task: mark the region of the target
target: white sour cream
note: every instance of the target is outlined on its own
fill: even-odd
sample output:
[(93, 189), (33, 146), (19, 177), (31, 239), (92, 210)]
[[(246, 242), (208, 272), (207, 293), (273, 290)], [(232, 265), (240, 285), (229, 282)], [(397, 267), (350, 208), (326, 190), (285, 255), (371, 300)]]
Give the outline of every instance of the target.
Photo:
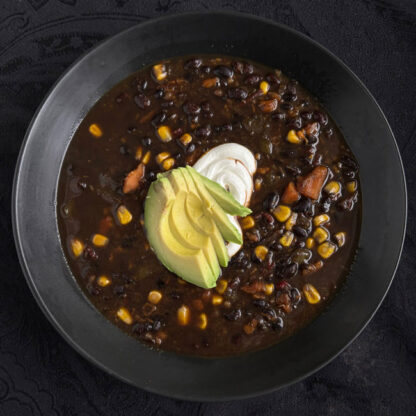
[[(243, 205), (248, 206), (253, 190), (253, 176), (257, 167), (257, 163), (252, 152), (244, 146), (236, 143), (227, 143), (215, 147), (207, 152), (194, 164), (193, 168), (203, 175), (218, 183), (228, 190), (239, 203)], [(240, 250), (241, 245), (233, 243), (226, 243), (227, 249), (230, 258)], [(229, 216), (230, 221), (239, 231), (242, 235), (242, 230), (236, 217)]]

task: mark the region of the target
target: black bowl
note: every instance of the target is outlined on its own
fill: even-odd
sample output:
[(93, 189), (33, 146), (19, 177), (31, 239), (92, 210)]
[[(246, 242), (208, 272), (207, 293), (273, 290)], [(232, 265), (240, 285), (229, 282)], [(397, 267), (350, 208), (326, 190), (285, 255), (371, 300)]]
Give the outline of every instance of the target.
[[(220, 400), (247, 397), (271, 391), (307, 376), (327, 363), (345, 348), (362, 330), (376, 311), (391, 284), (400, 257), (405, 230), (407, 206), (404, 173), (397, 145), (386, 119), (372, 96), (352, 72), (337, 58), (317, 43), (295, 31), (267, 20), (242, 14), (219, 13), (196, 13), (166, 17), (138, 25), (102, 43), (74, 64), (53, 88), (37, 112), (28, 130), (20, 155), (15, 175), (13, 205), (14, 233), (21, 264), (32, 292), (45, 314), (69, 343), (84, 356), (103, 369), (125, 381), (147, 390), (178, 398), (198, 400)], [(203, 53), (218, 53), (248, 58), (282, 70), (296, 79), (321, 100), (340, 127), (360, 164), (363, 205), (362, 226), (357, 256), (347, 281), (328, 309), (311, 324), (287, 340), (265, 350), (232, 358), (206, 359), (153, 351), (122, 332), (103, 317), (87, 300), (77, 285), (64, 258), (59, 239), (56, 214), (57, 181), (66, 149), (81, 120), (98, 99), (115, 84), (143, 66), (167, 57)]]

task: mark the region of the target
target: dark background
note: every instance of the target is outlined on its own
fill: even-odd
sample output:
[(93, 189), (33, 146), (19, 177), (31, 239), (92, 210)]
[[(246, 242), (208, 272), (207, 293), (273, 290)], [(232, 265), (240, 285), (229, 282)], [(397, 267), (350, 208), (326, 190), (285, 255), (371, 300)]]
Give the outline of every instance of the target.
[[(375, 0), (314, 1), (308, 0), (253, 1), (103, 0), (0, 0), (0, 392), (0, 416), (51, 415), (79, 416), (108, 415), (316, 415), (416, 415), (416, 255), (415, 245), (416, 111), (416, 1)], [(13, 242), (10, 215), (10, 199), (15, 161), (28, 124), (43, 96), (61, 74), (77, 57), (103, 39), (133, 25), (153, 17), (193, 10), (206, 10), (214, 8), (248, 12), (266, 17), (293, 27), (321, 43), (337, 55), (360, 77), (377, 99), (388, 119), (396, 136), (405, 164), (409, 194), (409, 218), (406, 243), (400, 266), (391, 289), (376, 316), (355, 342), (329, 365), (304, 381), (273, 394), (246, 401), (208, 404), (184, 402), (153, 395), (124, 384), (92, 366), (68, 346), (47, 321), (33, 299), (20, 269)]]

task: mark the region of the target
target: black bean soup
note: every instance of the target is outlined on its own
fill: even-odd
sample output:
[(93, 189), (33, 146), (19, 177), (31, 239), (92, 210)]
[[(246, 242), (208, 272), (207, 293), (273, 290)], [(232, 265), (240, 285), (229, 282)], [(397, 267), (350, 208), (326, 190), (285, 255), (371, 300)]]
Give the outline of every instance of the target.
[[(276, 70), (230, 57), (204, 56), (199, 57), (175, 58), (141, 70), (115, 86), (98, 101), (81, 123), (67, 151), (61, 173), (58, 195), (58, 221), (63, 248), (76, 280), (95, 307), (111, 321), (129, 334), (150, 345), (182, 353), (206, 356), (227, 356), (267, 347), (294, 333), (321, 313), (349, 270), (357, 245), (360, 220), (360, 198), (357, 162), (337, 127), (319, 103), (295, 81)], [(149, 186), (159, 172), (194, 163), (209, 149), (230, 141), (246, 146), (254, 155), (258, 163), (250, 205), (253, 214), (240, 220), (244, 241), (242, 249), (231, 258), (229, 266), (223, 269), (215, 289), (206, 290), (185, 282), (169, 271), (161, 264), (147, 242), (143, 218), (143, 206)], [(132, 192), (125, 189), (125, 178), (132, 170), (137, 181)]]

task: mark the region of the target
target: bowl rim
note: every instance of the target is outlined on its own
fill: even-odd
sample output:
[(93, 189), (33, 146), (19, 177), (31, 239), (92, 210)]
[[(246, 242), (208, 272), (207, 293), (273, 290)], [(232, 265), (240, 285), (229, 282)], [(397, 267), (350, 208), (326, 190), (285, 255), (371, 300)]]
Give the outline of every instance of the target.
[[(16, 163), (13, 181), (11, 204), (13, 234), (18, 258), (27, 283), (37, 303), (48, 320), (69, 345), (95, 366), (128, 384), (142, 389), (149, 392), (181, 400), (213, 402), (252, 398), (261, 395), (271, 393), (281, 388), (290, 386), (308, 377), (326, 366), (347, 348), (362, 332), (377, 312), (389, 290), (397, 271), (403, 249), (406, 233), (408, 210), (408, 197), (405, 172), (402, 159), (398, 145), (390, 125), (380, 106), (369, 90), (353, 71), (339, 58), (332, 52), (310, 37), (286, 25), (267, 18), (248, 13), (220, 10), (213, 10), (209, 11), (196, 11), (172, 14), (143, 21), (106, 38), (93, 46), (76, 59), (55, 81), (41, 101), (28, 126), (24, 136)], [(288, 32), (306, 42), (313, 45), (329, 56), (349, 74), (374, 105), (390, 133), (398, 157), (402, 178), (402, 186), (400, 190), (404, 197), (404, 205), (401, 209), (403, 214), (400, 233), (401, 235), (400, 246), (394, 261), (394, 268), (386, 289), (378, 302), (377, 306), (367, 318), (362, 326), (346, 344), (311, 370), (281, 385), (259, 390), (253, 389), (253, 393), (231, 394), (220, 398), (194, 394), (190, 396), (186, 394), (170, 394), (144, 384), (140, 386), (113, 371), (103, 363), (90, 354), (75, 341), (71, 337), (55, 318), (53, 314), (44, 301), (33, 281), (29, 265), (25, 256), (19, 229), (18, 216), (19, 209), (17, 196), (22, 162), (33, 127), (45, 104), (61, 81), (74, 71), (92, 52), (104, 47), (108, 44), (130, 32), (136, 30), (138, 26), (142, 27), (162, 23), (167, 20), (185, 17), (190, 18), (198, 17), (202, 15), (221, 16), (250, 19), (268, 24)]]

